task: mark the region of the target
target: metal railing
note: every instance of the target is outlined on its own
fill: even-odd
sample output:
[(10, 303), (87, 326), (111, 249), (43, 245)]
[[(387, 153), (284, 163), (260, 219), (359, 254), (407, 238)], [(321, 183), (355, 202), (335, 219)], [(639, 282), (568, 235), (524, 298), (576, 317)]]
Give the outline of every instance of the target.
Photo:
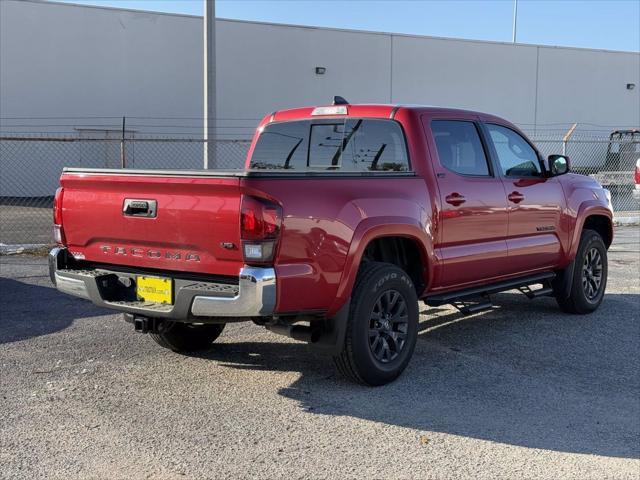
[[(205, 140), (198, 138), (172, 138), (138, 135), (134, 138), (94, 138), (75, 135), (57, 136), (50, 134), (6, 134), (0, 137), (0, 244), (51, 244), (52, 200), (63, 167), (123, 168), (148, 169), (202, 169)], [(543, 155), (565, 152), (571, 159), (573, 171), (593, 177), (612, 192), (612, 201), (616, 214), (639, 216), (640, 205), (631, 194), (634, 187), (633, 170), (640, 153), (640, 135), (634, 138), (611, 139), (608, 135), (596, 135), (574, 134), (568, 139), (566, 133), (557, 131), (529, 135)], [(242, 169), (250, 142), (246, 140), (220, 140), (216, 141), (216, 169)]]

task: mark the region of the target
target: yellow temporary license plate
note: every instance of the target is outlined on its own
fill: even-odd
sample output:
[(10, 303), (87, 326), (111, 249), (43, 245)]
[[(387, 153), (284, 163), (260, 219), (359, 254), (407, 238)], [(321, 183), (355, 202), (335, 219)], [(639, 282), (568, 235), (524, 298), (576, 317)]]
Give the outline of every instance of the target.
[(158, 303), (171, 304), (173, 303), (173, 283), (170, 278), (166, 278), (146, 276), (138, 276), (137, 279), (136, 286), (137, 297), (141, 300)]

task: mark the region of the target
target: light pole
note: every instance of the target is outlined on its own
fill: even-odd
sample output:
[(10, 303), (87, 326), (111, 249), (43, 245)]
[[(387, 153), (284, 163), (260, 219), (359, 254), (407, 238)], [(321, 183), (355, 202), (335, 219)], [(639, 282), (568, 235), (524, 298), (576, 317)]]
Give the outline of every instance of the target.
[(514, 0), (513, 19), (512, 41), (512, 43), (516, 43), (517, 33), (517, 10), (518, 0)]
[(204, 157), (203, 168), (208, 169), (216, 168), (216, 143), (215, 138), (216, 130), (215, 126), (216, 118), (215, 99), (216, 87), (215, 75), (216, 71), (215, 32), (215, 0), (204, 0), (204, 26), (203, 24), (204, 36), (204, 120), (203, 124), (204, 128), (204, 147), (203, 155)]

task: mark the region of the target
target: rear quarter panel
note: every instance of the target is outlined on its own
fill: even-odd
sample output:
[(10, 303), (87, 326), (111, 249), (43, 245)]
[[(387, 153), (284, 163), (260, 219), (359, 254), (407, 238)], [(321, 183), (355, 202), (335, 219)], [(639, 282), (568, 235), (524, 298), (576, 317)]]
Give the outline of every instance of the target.
[(420, 240), (426, 243), (426, 233), (430, 227), (431, 207), (425, 181), (417, 176), (381, 176), (372, 177), (335, 177), (287, 179), (248, 179), (244, 187), (245, 191), (267, 196), (283, 206), (283, 229), (276, 262), (278, 300), (276, 309), (280, 313), (314, 311), (326, 311), (330, 314), (335, 313), (348, 297), (353, 281), (351, 277), (367, 240), (373, 231), (378, 236), (397, 234), (421, 236)]

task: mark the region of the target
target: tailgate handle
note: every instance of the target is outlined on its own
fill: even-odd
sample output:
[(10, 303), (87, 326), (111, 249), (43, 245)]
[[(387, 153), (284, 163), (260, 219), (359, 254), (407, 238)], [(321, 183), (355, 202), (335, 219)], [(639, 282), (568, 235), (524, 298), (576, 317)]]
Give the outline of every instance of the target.
[(142, 217), (146, 217), (155, 218), (157, 209), (157, 200), (131, 199), (125, 199), (123, 209), (123, 214), (126, 216)]

